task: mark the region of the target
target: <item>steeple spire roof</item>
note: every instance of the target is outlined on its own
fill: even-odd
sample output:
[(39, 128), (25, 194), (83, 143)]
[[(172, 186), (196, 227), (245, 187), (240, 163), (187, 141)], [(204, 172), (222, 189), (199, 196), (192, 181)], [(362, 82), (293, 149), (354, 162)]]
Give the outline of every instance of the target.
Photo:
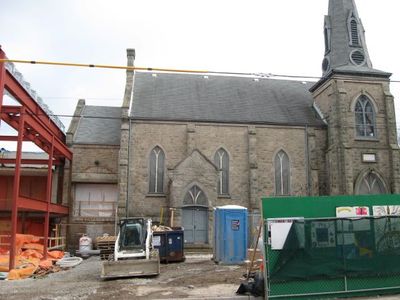
[(359, 73), (365, 74), (390, 76), (390, 74), (374, 69), (369, 56), (365, 37), (365, 33), (363, 25), (358, 15), (357, 9), (354, 0), (329, 0), (329, 9), (328, 14), (325, 18), (324, 27), (325, 49), (325, 53), (322, 65), (323, 75), (325, 77), (334, 72)]

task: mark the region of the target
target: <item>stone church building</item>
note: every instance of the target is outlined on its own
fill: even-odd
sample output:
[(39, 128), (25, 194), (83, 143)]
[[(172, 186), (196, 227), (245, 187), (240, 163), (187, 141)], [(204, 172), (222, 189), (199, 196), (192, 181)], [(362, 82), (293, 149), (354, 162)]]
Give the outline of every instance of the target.
[[(259, 210), (261, 197), (280, 196), (400, 193), (399, 157), (393, 96), (390, 92), (390, 74), (373, 68), (368, 52), (362, 23), (353, 0), (329, 0), (329, 11), (324, 23), (325, 51), (322, 64), (322, 78), (317, 82), (306, 82), (251, 76), (231, 76), (224, 74), (195, 74), (127, 71), (125, 96), (121, 107), (86, 106), (84, 99), (79, 101), (67, 135), (68, 142), (74, 154), (72, 165), (67, 168), (70, 201), (73, 213), (70, 217), (72, 237), (83, 232), (95, 236), (107, 231), (114, 233), (114, 216), (145, 216), (159, 222), (173, 215), (174, 226), (184, 226), (186, 244), (211, 245), (213, 233), (212, 208), (227, 204), (244, 206), (256, 214)], [(130, 48), (127, 53), (128, 65), (134, 66), (135, 52)]]

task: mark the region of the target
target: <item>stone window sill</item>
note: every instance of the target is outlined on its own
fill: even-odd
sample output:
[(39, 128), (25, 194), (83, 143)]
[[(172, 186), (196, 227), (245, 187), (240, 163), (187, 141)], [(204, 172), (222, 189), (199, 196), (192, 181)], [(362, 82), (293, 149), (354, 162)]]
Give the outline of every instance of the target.
[(231, 199), (231, 196), (228, 194), (221, 194), (223, 195), (218, 195), (218, 198), (229, 199)]
[(146, 197), (166, 197), (166, 194), (162, 193), (148, 193), (147, 192)]
[(357, 137), (356, 136), (355, 141), (368, 142), (368, 141), (371, 142), (379, 142), (379, 139), (375, 137), (370, 137), (372, 138), (366, 137)]

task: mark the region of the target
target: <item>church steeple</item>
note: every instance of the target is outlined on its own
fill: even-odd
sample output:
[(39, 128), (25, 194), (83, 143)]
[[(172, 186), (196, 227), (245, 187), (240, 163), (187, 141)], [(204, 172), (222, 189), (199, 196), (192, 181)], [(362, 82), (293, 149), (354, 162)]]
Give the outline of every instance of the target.
[(378, 74), (388, 74), (377, 70), (373, 69), (369, 56), (365, 38), (365, 34), (363, 25), (358, 15), (357, 9), (354, 0), (329, 0), (329, 9), (328, 14), (325, 18), (324, 27), (325, 53), (322, 65), (323, 77), (327, 76), (333, 72), (367, 73)]

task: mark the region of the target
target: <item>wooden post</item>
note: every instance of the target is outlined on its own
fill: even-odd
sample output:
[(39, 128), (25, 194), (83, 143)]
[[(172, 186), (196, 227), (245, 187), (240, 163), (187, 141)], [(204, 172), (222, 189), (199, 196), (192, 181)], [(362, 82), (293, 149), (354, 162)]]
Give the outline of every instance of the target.
[(170, 226), (172, 229), (174, 222), (174, 208), (170, 208), (171, 213), (170, 222)]
[(258, 244), (262, 230), (263, 220), (263, 218), (261, 217), (259, 222), (259, 226), (258, 233), (255, 246), (253, 250), (252, 258), (250, 264), (249, 268), (247, 272), (247, 280), (248, 280), (250, 272), (252, 271), (253, 266), (256, 254), (257, 248), (258, 248)]

